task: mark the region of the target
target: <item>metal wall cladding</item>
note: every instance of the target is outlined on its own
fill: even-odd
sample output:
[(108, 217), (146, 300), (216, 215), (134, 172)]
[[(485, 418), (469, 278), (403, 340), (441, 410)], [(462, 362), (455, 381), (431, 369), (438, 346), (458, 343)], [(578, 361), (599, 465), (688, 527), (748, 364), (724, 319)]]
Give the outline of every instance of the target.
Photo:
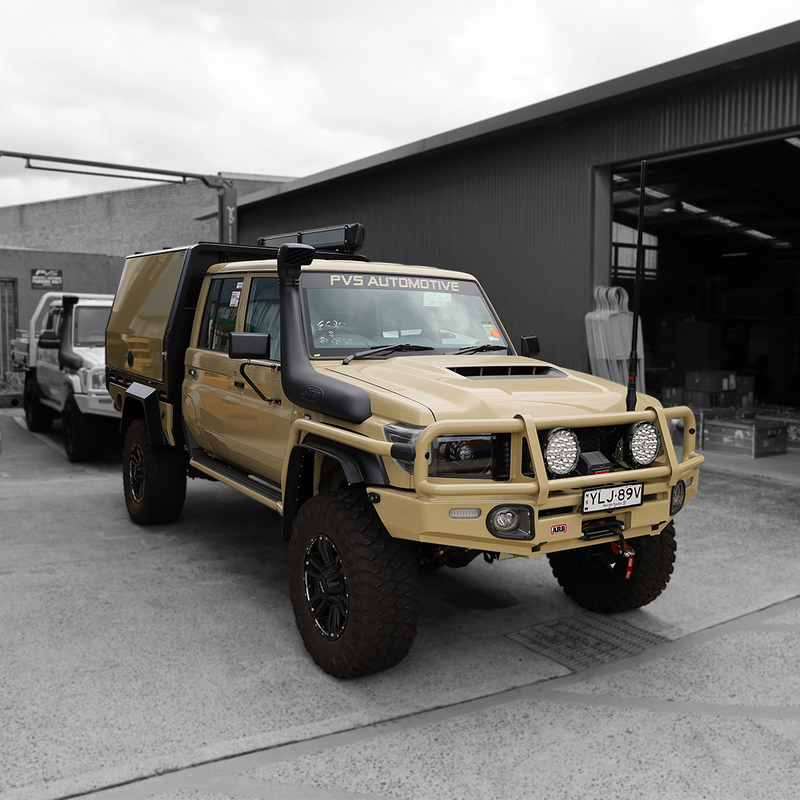
[[(253, 244), (259, 235), (347, 222), (362, 222), (367, 229), (363, 253), (372, 260), (429, 265), (472, 272), (483, 285), (515, 342), (521, 334), (537, 334), (542, 345), (542, 358), (577, 369), (589, 369), (583, 316), (593, 308), (592, 248), (595, 229), (593, 174), (594, 167), (733, 143), (800, 130), (800, 55), (793, 54), (740, 68), (735, 64), (718, 74), (651, 87), (625, 99), (601, 100), (559, 117), (540, 118), (521, 129), (498, 131), (489, 137), (427, 152), (243, 207), (240, 214), (240, 242)], [(610, 196), (606, 215), (610, 226)]]

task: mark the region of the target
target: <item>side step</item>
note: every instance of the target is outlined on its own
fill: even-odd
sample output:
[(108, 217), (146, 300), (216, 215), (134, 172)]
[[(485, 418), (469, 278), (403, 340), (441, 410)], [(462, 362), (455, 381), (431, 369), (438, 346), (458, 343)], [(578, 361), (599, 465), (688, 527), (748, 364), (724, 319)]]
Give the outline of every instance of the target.
[(249, 474), (238, 468), (213, 459), (204, 453), (196, 451), (190, 460), (191, 466), (256, 500), (281, 513), (283, 508), (282, 497), (282, 492), (279, 486), (259, 477)]

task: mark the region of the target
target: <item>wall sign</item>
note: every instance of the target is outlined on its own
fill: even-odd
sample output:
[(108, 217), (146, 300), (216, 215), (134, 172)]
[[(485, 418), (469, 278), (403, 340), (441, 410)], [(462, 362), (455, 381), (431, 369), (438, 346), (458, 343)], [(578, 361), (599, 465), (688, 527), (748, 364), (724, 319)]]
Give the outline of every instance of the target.
[(62, 270), (58, 269), (31, 269), (31, 285), (32, 289), (40, 289), (44, 290), (55, 289), (63, 289), (63, 283)]

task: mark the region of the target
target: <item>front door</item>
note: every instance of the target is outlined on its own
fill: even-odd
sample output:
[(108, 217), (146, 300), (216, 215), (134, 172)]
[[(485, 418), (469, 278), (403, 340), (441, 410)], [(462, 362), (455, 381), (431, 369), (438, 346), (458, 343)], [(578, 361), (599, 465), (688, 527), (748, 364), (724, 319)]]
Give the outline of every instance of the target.
[(293, 406), (285, 397), (281, 384), (280, 357), (280, 311), (277, 276), (251, 278), (243, 327), (244, 332), (269, 333), (271, 337), (270, 359), (260, 361), (232, 360), (230, 393), (227, 405), (226, 431), (231, 461), (257, 475), (279, 484), (293, 415)]
[[(59, 349), (51, 349), (37, 348), (37, 361), (36, 368), (37, 380), (42, 397), (57, 403), (59, 410), (63, 402), (63, 376), (58, 360)], [(73, 335), (69, 329), (62, 330), (63, 308), (59, 305), (50, 309), (45, 322), (43, 330), (53, 331), (60, 337)], [(33, 336), (33, 331), (28, 334)]]

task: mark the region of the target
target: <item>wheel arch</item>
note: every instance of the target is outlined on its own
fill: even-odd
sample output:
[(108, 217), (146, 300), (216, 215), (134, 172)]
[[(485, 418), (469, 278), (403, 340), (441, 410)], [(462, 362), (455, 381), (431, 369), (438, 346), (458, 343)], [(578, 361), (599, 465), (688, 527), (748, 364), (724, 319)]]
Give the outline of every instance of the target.
[(315, 494), (315, 480), (316, 476), (315, 457), (319, 453), (323, 458), (322, 465), (332, 462), (339, 469), (347, 486), (364, 485), (389, 485), (389, 480), (383, 462), (380, 456), (362, 451), (348, 445), (334, 442), (312, 434), (291, 449), (284, 488), (283, 521), (283, 541), (289, 541), (291, 534), (292, 526), (301, 506)]
[(125, 391), (122, 410), (121, 431), (125, 431), (135, 419), (143, 418), (147, 427), (149, 442), (154, 445), (162, 445), (166, 444), (161, 422), (161, 416), (158, 393), (154, 387), (147, 387), (134, 381)]
[(71, 393), (72, 394), (81, 393), (82, 388), (80, 378), (77, 373), (73, 372), (69, 373), (63, 373), (62, 393), (64, 403)]

